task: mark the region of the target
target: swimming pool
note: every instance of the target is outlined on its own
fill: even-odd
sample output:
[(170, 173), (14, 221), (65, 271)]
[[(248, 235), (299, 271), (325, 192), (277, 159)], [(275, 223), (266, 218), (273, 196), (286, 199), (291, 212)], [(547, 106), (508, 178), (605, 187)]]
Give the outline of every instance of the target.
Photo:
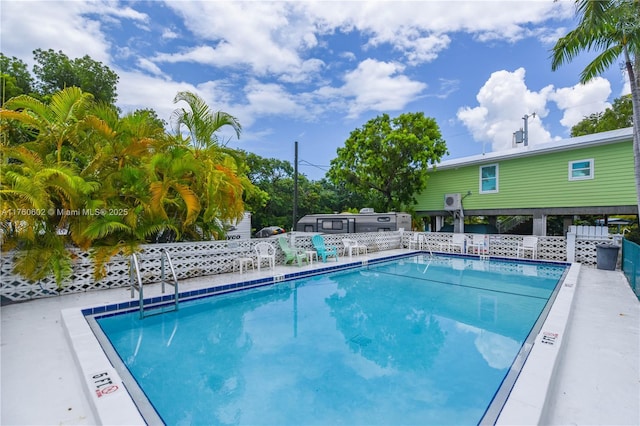
[(95, 318), (140, 388), (138, 405), (144, 405), (146, 397), (166, 424), (472, 424), (482, 421), (493, 422), (513, 383), (550, 305), (549, 301), (566, 270), (566, 265), (490, 261), (458, 257), (429, 257), (420, 255), (348, 270), (182, 303), (179, 311), (139, 320), (136, 312)]

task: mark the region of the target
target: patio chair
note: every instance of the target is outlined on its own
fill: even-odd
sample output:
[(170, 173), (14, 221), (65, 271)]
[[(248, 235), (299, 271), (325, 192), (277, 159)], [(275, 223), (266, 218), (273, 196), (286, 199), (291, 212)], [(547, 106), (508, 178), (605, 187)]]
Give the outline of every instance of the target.
[(421, 236), (420, 234), (416, 232), (417, 233), (413, 233), (408, 243), (408, 249), (412, 249), (412, 245), (414, 249), (422, 249), (422, 241)]
[(484, 254), (488, 251), (488, 247), (485, 246), (486, 238), (485, 240), (485, 235), (481, 234), (473, 234), (472, 239), (470, 243), (467, 247), (467, 253), (478, 254)]
[(534, 236), (524, 236), (522, 241), (518, 247), (517, 252), (517, 257), (525, 257), (527, 251), (531, 252), (532, 259), (536, 258), (537, 251), (538, 237)]
[(448, 251), (451, 252), (457, 247), (461, 254), (466, 252), (466, 248), (467, 238), (464, 233), (453, 233), (451, 241), (440, 244), (441, 250), (446, 246)]
[(279, 237), (278, 242), (280, 247), (284, 253), (285, 257), (285, 265), (289, 264), (293, 265), (293, 262), (296, 261), (298, 266), (302, 266), (302, 263), (307, 261), (307, 256), (304, 250), (298, 248), (294, 248), (290, 247), (288, 242), (285, 237)]
[(260, 269), (263, 261), (267, 260), (270, 267), (273, 269), (275, 268), (275, 254), (276, 250), (270, 243), (266, 242), (259, 242), (254, 247), (257, 257), (258, 272)]
[(318, 255), (318, 257), (322, 258), (322, 262), (326, 262), (327, 257), (331, 257), (331, 256), (335, 257), (337, 263), (338, 257), (337, 248), (334, 246), (325, 246), (324, 238), (320, 235), (314, 235), (312, 238), (312, 243)]
[(360, 244), (357, 240), (353, 239), (343, 239), (343, 257), (348, 250), (350, 258), (354, 252), (358, 255), (362, 252), (366, 255), (368, 251), (368, 247), (364, 244)]

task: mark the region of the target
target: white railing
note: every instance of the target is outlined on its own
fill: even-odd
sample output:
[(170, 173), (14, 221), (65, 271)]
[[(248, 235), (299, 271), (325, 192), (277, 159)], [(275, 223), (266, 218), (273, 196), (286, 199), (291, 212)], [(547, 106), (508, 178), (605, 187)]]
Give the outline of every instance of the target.
[[(518, 257), (518, 247), (522, 241), (524, 236), (518, 235), (497, 234), (495, 235), (486, 235), (486, 247), (488, 256), (514, 258)], [(541, 260), (558, 261), (567, 261), (566, 237), (544, 236), (540, 236), (538, 239), (537, 259)], [(425, 250), (430, 249), (433, 251), (447, 251), (449, 242), (453, 239), (453, 233), (445, 233), (437, 232), (435, 233), (425, 233), (421, 234), (423, 241), (423, 247)], [(405, 233), (403, 240), (404, 247), (408, 247), (409, 241), (413, 233)], [(465, 234), (468, 240), (471, 240), (473, 234)]]
[[(254, 247), (258, 242), (269, 241), (276, 247), (276, 264), (284, 264), (284, 254), (279, 248), (277, 239), (247, 239), (242, 240), (193, 242), (141, 245), (141, 251), (137, 256), (140, 262), (140, 274), (143, 285), (161, 281), (162, 269), (162, 251), (166, 250), (171, 258), (178, 280), (232, 272), (235, 259), (242, 257), (255, 257)], [(0, 294), (5, 301), (20, 301), (52, 296), (104, 289), (129, 286), (129, 256), (115, 256), (106, 264), (107, 273), (105, 277), (99, 280), (95, 279), (92, 259), (89, 252), (75, 250), (72, 275), (58, 289), (53, 276), (35, 282), (31, 282), (12, 272), (13, 264), (13, 257), (11, 253), (4, 254), (0, 259), (0, 271), (1, 277)], [(401, 237), (399, 232), (386, 232), (382, 233), (370, 233), (350, 234), (349, 238), (356, 239), (359, 243), (367, 245), (369, 252), (373, 252), (401, 248)], [(288, 234), (290, 244), (309, 250), (313, 248), (310, 235)], [(326, 244), (337, 246), (342, 253), (344, 233), (339, 235), (324, 235)]]
[[(253, 246), (264, 239), (193, 242), (142, 245), (139, 255), (142, 284), (161, 282), (161, 252), (166, 249), (171, 257), (178, 280), (196, 277), (232, 272), (235, 258), (254, 256)], [(129, 286), (129, 256), (115, 256), (107, 265), (107, 276), (99, 280), (94, 279), (93, 263), (89, 253), (76, 250), (72, 275), (58, 289), (53, 277), (48, 277), (37, 282), (31, 282), (12, 272), (13, 256), (9, 253), (0, 257), (0, 269), (1, 279), (0, 294), (4, 301), (20, 301), (65, 294)], [(350, 233), (349, 238), (367, 246), (369, 252), (375, 252), (408, 247), (414, 232)], [(556, 261), (567, 261), (567, 239), (563, 237), (538, 237), (537, 259)], [(518, 235), (489, 235), (489, 256), (517, 258), (517, 248), (523, 237)], [(593, 240), (577, 238), (575, 242), (575, 261), (588, 266), (596, 266), (596, 245), (604, 243), (601, 239)], [(437, 252), (451, 240), (453, 233), (420, 233), (427, 245), (423, 249)], [(309, 234), (287, 234), (290, 245), (309, 250), (313, 248)], [(324, 235), (326, 244), (336, 246), (342, 251), (344, 234)], [(268, 239), (276, 248), (276, 264), (284, 264), (284, 255), (275, 239)]]

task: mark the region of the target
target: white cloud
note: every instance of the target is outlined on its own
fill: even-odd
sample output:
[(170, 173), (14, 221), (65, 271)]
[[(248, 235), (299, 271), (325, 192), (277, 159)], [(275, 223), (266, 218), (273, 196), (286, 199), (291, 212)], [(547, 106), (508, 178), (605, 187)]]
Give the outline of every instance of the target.
[(345, 84), (340, 90), (343, 95), (354, 99), (349, 108), (349, 117), (356, 117), (365, 110), (383, 111), (381, 112), (400, 110), (413, 100), (428, 86), (424, 83), (411, 80), (407, 77), (399, 74), (404, 70), (404, 67), (396, 63), (378, 61), (373, 59), (367, 59), (358, 65), (356, 69), (346, 74), (344, 78)]
[(180, 36), (179, 32), (178, 32), (173, 29), (169, 28), (165, 28), (162, 33), (162, 38), (166, 40), (171, 40), (179, 38)]
[(609, 81), (601, 77), (597, 77), (585, 84), (577, 84), (572, 87), (566, 88), (560, 88), (550, 95), (550, 100), (554, 101), (561, 110), (564, 110), (563, 116), (560, 122), (563, 126), (569, 129), (580, 121), (585, 117), (595, 113), (603, 111), (612, 105), (607, 100), (611, 93), (611, 87)]
[[(90, 8), (87, 2), (77, 1), (67, 2), (62, 6), (56, 2), (2, 1), (1, 28), (2, 51), (5, 55), (21, 57), (28, 65), (33, 63), (32, 49), (40, 48), (44, 50), (51, 49), (57, 51), (61, 50), (71, 58), (81, 57), (87, 55), (100, 62), (109, 62), (108, 48), (109, 44), (106, 40), (98, 21), (86, 18), (83, 14), (89, 12)], [(100, 9), (101, 3), (96, 3), (96, 10)]]
[[(177, 15), (176, 23), (159, 31), (155, 36), (165, 41), (181, 39), (180, 49), (162, 51), (144, 50), (137, 44), (115, 46), (115, 39), (108, 39), (107, 28), (125, 19), (148, 31), (149, 16), (136, 10), (136, 3), (118, 3), (110, 1), (48, 1), (38, 2), (2, 0), (1, 33), (3, 54), (17, 56), (31, 64), (32, 50), (37, 48), (61, 50), (72, 58), (87, 55), (110, 66), (119, 75), (118, 104), (124, 110), (153, 107), (165, 121), (176, 106), (171, 102), (177, 91), (188, 90), (201, 94), (213, 107), (238, 116), (245, 128), (262, 116), (279, 115), (310, 120), (326, 111), (341, 111), (353, 119), (367, 111), (400, 111), (423, 94), (428, 84), (404, 74), (405, 68), (434, 60), (449, 47), (458, 32), (470, 33), (477, 40), (518, 40), (525, 37), (535, 37), (545, 43), (556, 41), (559, 30), (549, 29), (539, 24), (573, 16), (573, 2), (531, 1), (386, 2), (382, 1), (322, 2), (271, 2), (167, 1), (164, 5)], [(553, 100), (564, 113), (562, 125), (569, 126), (585, 114), (584, 104), (607, 105), (603, 83), (554, 91), (550, 85), (537, 92), (526, 88), (524, 68), (514, 72), (500, 71), (493, 74), (478, 92), (478, 106), (460, 108), (458, 117), (479, 141), (490, 141), (496, 150), (510, 145), (512, 133), (522, 126), (522, 115), (536, 112), (539, 116), (529, 121), (531, 143), (552, 140), (540, 121), (548, 115), (546, 101)], [(214, 68), (211, 78), (205, 73), (201, 85), (170, 80), (163, 64), (193, 62)], [(331, 61), (325, 58), (332, 35), (337, 32), (352, 33), (360, 46), (329, 46), (340, 52)], [(357, 67), (343, 74), (343, 83), (325, 83), (329, 70), (340, 70), (358, 60), (363, 48), (372, 58), (360, 61)], [(441, 77), (440, 97), (444, 98), (457, 88), (456, 76), (447, 81)], [(132, 60), (127, 72), (114, 65), (110, 52)], [(131, 63), (137, 64), (141, 72), (130, 71)], [(346, 66), (337, 56), (351, 62)], [(303, 87), (310, 83), (316, 87)]]
[(523, 127), (523, 117), (527, 115), (531, 116), (535, 112), (537, 117), (528, 119), (529, 141), (530, 145), (551, 141), (551, 135), (542, 125), (541, 119), (548, 115), (546, 104), (549, 97), (553, 92), (553, 86), (546, 86), (538, 92), (529, 90), (524, 81), (525, 71), (522, 67), (513, 72), (503, 70), (494, 72), (480, 90), (476, 97), (480, 106), (474, 107), (464, 107), (459, 109), (457, 116), (470, 131), (476, 141), (487, 142), (491, 143), (493, 152), (511, 148), (513, 133)]
[(253, 81), (245, 87), (245, 95), (249, 105), (248, 109), (254, 114), (264, 116), (269, 115), (304, 116), (306, 115), (304, 107), (290, 94), (282, 86), (275, 84), (262, 84), (256, 81)]
[(396, 50), (401, 51), (410, 63), (428, 62), (436, 58), (440, 51), (447, 48), (450, 42), (449, 34), (464, 32), (475, 34), (479, 41), (506, 40), (513, 42), (529, 36), (534, 36), (548, 40), (550, 30), (539, 29), (532, 32), (530, 26), (552, 19), (560, 19), (572, 17), (574, 13), (573, 5), (568, 2), (534, 1), (460, 1), (452, 2), (432, 1), (388, 2), (383, 1), (363, 2), (335, 2), (328, 8), (324, 2), (304, 2), (304, 12), (312, 17), (318, 28), (326, 32), (339, 31), (347, 32), (358, 30), (369, 36), (366, 45), (373, 46), (388, 44)]
[[(173, 97), (180, 91), (187, 91), (198, 92), (198, 89), (189, 83), (168, 81), (163, 80), (156, 77), (134, 72), (126, 71), (115, 69), (120, 78), (118, 86), (118, 105), (125, 113), (140, 109), (153, 108), (157, 113), (159, 118), (168, 122), (172, 112), (176, 107), (173, 103)], [(162, 86), (162, 90), (157, 89)]]
[(185, 2), (169, 1), (165, 4), (184, 19), (184, 24), (194, 35), (200, 45), (177, 52), (165, 52), (157, 56), (154, 60), (171, 62), (190, 61), (219, 66), (247, 66), (260, 75), (274, 74), (295, 75), (295, 81), (309, 80), (301, 75), (317, 70), (305, 66), (309, 50), (323, 45), (320, 41), (323, 36), (339, 31), (344, 32), (359, 31), (363, 36), (363, 47), (379, 47), (386, 45), (401, 55), (408, 64), (415, 65), (434, 60), (451, 42), (450, 34), (461, 31), (475, 34), (479, 40), (504, 40), (515, 41), (525, 37), (536, 36), (541, 38), (550, 37), (542, 30), (531, 31), (530, 26), (552, 18), (556, 19), (570, 17), (574, 10), (567, 2), (535, 1), (522, 2), (508, 1), (459, 2), (451, 3), (432, 1), (411, 2), (361, 1), (327, 3), (323, 2)]
[(191, 60), (219, 66), (249, 66), (255, 72), (261, 75), (268, 73), (287, 73), (294, 69), (302, 66), (304, 61), (299, 57), (297, 50), (315, 46), (317, 42), (315, 35), (299, 15), (296, 20), (289, 20), (289, 10), (295, 9), (295, 4), (267, 2), (168, 2), (167, 5), (177, 14), (183, 17), (185, 26), (201, 41), (201, 45), (197, 50), (207, 55), (200, 55), (189, 50), (174, 55), (170, 53), (157, 56), (156, 60), (171, 61)]
[(149, 60), (145, 58), (139, 58), (137, 62), (138, 67), (149, 72), (150, 73), (157, 76), (165, 77), (163, 72), (162, 71), (156, 64)]

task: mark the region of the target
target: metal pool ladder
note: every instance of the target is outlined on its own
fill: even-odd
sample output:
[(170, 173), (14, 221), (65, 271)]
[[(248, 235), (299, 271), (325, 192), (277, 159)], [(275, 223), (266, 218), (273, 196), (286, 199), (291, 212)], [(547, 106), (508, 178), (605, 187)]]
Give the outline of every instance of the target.
[[(177, 277), (169, 254), (166, 249), (162, 249), (160, 254), (161, 256), (161, 277), (162, 293), (165, 294), (165, 285), (168, 284), (174, 286), (174, 307), (172, 310), (178, 310), (179, 296), (179, 290)], [(137, 255), (133, 253), (130, 260), (130, 280), (131, 298), (135, 297), (135, 290), (137, 290), (139, 294), (139, 305), (140, 317), (142, 320), (145, 316), (143, 286), (140, 271), (140, 264)], [(167, 281), (166, 266), (170, 269), (172, 281)], [(165, 312), (165, 310), (153, 313), (148, 313), (147, 316)]]

